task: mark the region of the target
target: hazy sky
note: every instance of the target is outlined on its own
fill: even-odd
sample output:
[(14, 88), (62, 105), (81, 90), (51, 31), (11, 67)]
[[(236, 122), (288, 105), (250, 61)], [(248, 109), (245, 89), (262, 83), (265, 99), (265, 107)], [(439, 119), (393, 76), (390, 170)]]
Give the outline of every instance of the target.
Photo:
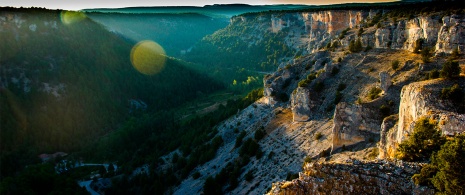
[(241, 3), (255, 5), (278, 4), (299, 4), (318, 5), (337, 4), (341, 3), (362, 2), (368, 3), (373, 2), (385, 2), (396, 1), (394, 0), (0, 0), (0, 6), (27, 7), (45, 7), (51, 9), (57, 9), (76, 10), (88, 8), (116, 8), (125, 7), (148, 6), (199, 6), (217, 4), (226, 4)]

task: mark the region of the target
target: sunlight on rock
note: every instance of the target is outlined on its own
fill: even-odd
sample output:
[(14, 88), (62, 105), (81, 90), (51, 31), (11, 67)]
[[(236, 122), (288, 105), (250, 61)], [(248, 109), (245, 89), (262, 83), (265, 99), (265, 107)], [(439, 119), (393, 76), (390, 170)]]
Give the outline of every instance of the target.
[(132, 48), (130, 56), (131, 62), (136, 70), (143, 74), (148, 75), (152, 75), (161, 72), (164, 68), (166, 61), (166, 54), (163, 48), (158, 44), (152, 41), (146, 40), (138, 43)]
[(79, 22), (86, 18), (86, 16), (85, 14), (81, 12), (71, 11), (62, 11), (60, 14), (61, 21), (65, 24), (68, 25), (78, 22)]

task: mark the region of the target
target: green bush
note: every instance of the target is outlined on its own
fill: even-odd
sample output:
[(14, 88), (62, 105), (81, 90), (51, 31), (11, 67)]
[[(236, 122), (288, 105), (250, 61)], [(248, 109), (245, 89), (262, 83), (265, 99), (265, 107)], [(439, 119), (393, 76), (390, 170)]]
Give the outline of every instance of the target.
[(260, 129), (256, 131), (254, 135), (254, 139), (258, 141), (259, 141), (266, 135), (266, 131), (264, 129)]
[(443, 88), (440, 96), (442, 99), (446, 99), (451, 100), (455, 103), (459, 104), (463, 102), (465, 98), (464, 95), (463, 91), (458, 84), (455, 84), (451, 87)]
[(444, 63), (443, 67), (440, 74), (442, 78), (452, 78), (458, 76), (459, 76), (460, 72), (460, 67), (458, 62), (456, 61), (452, 61), (448, 60), (448, 61)]
[(415, 124), (414, 130), (412, 135), (406, 140), (400, 144), (396, 154), (399, 159), (409, 161), (422, 161), (426, 160), (430, 157), (433, 152), (438, 151), (445, 141), (445, 138), (441, 136), (441, 132), (437, 130), (437, 124), (434, 122), (426, 118), (420, 118)]
[(397, 70), (399, 67), (400, 62), (397, 60), (395, 60), (391, 62), (391, 66), (393, 70)]
[(338, 86), (337, 91), (342, 91), (346, 88), (346, 84), (342, 83), (341, 82)]
[(366, 96), (371, 100), (373, 100), (379, 97), (380, 96), (379, 94), (383, 91), (378, 87), (374, 87), (376, 86), (372, 87), (369, 91), (368, 95)]
[(315, 136), (315, 140), (320, 140), (323, 136), (321, 132), (318, 132)]
[(434, 79), (439, 78), (440, 74), (438, 70), (436, 69), (434, 69), (428, 73), (428, 79)]
[(465, 135), (460, 135), (451, 140), (446, 142), (437, 153), (434, 153), (431, 158), (431, 164), (424, 166), (419, 174), (415, 174), (412, 178), (416, 184), (434, 186), (439, 193), (437, 194), (463, 194), (465, 191), (465, 169), (462, 167), (465, 163)]
[(313, 90), (317, 92), (321, 92), (324, 88), (324, 83), (319, 81), (318, 82), (317, 81), (313, 87)]
[(432, 58), (433, 52), (434, 50), (431, 48), (425, 47), (427, 48), (423, 48), (421, 51), (421, 58), (424, 63), (427, 63), (431, 61), (431, 56)]
[(339, 74), (339, 68), (335, 67), (334, 67), (331, 72), (332, 77), (333, 76), (337, 74), (338, 72)]
[(381, 105), (383, 106), (379, 106), (381, 107), (379, 108), (382, 118), (384, 118), (390, 115), (390, 107), (385, 105)]
[(343, 96), (343, 95), (340, 91), (336, 91), (335, 97), (334, 104), (338, 104), (341, 100)]

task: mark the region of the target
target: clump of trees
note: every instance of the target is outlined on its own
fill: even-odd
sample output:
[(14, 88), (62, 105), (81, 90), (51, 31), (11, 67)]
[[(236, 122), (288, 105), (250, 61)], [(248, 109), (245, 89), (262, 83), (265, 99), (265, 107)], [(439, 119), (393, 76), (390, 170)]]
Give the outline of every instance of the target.
[(412, 135), (406, 140), (400, 144), (396, 154), (399, 159), (409, 161), (425, 161), (430, 157), (432, 153), (439, 150), (441, 146), (445, 143), (445, 138), (441, 136), (441, 132), (437, 130), (437, 122), (426, 118), (420, 118), (415, 124), (414, 130)]
[(371, 100), (373, 100), (379, 97), (381, 92), (383, 91), (378, 87), (374, 86), (369, 90), (369, 91), (367, 95), (367, 97)]
[(465, 163), (465, 135), (459, 135), (451, 140), (447, 141), (441, 148), (440, 150), (434, 153), (431, 157), (431, 163), (427, 165), (422, 168), (420, 174), (415, 174), (412, 178), (417, 185), (427, 185), (433, 187), (435, 187), (439, 194), (462, 194), (465, 190), (465, 170), (462, 165)]
[(362, 51), (363, 49), (362, 45), (361, 40), (359, 37), (356, 41), (352, 40), (350, 41), (349, 46), (349, 51), (353, 53), (356, 53)]
[(441, 77), (450, 79), (451, 78), (456, 77), (460, 75), (460, 67), (458, 62), (457, 61), (453, 61), (449, 60), (445, 62), (442, 69), (440, 73)]

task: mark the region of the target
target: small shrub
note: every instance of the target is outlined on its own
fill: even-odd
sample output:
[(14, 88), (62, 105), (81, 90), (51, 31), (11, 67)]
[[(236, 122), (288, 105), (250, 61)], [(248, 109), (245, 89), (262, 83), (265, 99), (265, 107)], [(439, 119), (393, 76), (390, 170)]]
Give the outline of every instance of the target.
[(274, 152), (272, 151), (268, 154), (267, 158), (270, 159), (274, 156)]
[(197, 179), (200, 178), (201, 174), (197, 171), (192, 175), (193, 179)]
[(383, 118), (384, 118), (388, 116), (389, 116), (390, 112), (390, 107), (385, 105), (381, 105), (383, 106), (380, 106), (379, 111), (380, 109), (380, 113), (382, 117)]
[(452, 61), (448, 60), (448, 61), (444, 63), (443, 67), (440, 74), (442, 78), (452, 78), (458, 76), (459, 76), (460, 72), (460, 67), (458, 62), (456, 61)]
[(324, 136), (320, 133), (322, 132), (318, 132), (315, 136), (315, 140), (319, 140)]
[(315, 84), (313, 87), (313, 90), (317, 92), (321, 92), (324, 88), (324, 83), (319, 81), (316, 83)]
[(304, 159), (305, 164), (306, 163), (308, 163), (312, 162), (312, 158), (310, 156), (306, 156)]
[(458, 84), (455, 84), (451, 87), (443, 88), (440, 96), (442, 99), (446, 99), (451, 100), (455, 103), (459, 104), (463, 102), (465, 98), (462, 90)]
[(414, 45), (414, 49), (413, 53), (417, 53), (416, 54), (420, 53), (420, 51), (422, 48), (423, 42), (424, 44), (424, 39), (420, 39), (422, 38), (416, 40)]
[(339, 74), (339, 68), (335, 67), (334, 67), (331, 72), (332, 77), (333, 76), (337, 74), (338, 72)]
[(245, 174), (245, 180), (249, 182), (253, 180), (254, 176), (253, 175), (253, 171), (252, 170), (250, 171), (249, 172)]
[(371, 45), (367, 45), (367, 46), (364, 50), (364, 52), (367, 52), (372, 49), (372, 46)]
[(379, 95), (382, 91), (379, 87), (375, 87), (375, 86), (373, 87), (369, 90), (368, 97), (370, 100), (373, 100), (379, 97), (381, 95)]
[(342, 91), (346, 88), (346, 84), (342, 83), (341, 82), (338, 86), (337, 91)]
[(393, 70), (397, 70), (399, 67), (400, 62), (397, 60), (391, 62), (391, 66)]
[(256, 131), (254, 135), (254, 139), (258, 141), (260, 141), (266, 134), (265, 130), (260, 129)]
[(425, 63), (429, 63), (431, 60), (431, 58), (433, 54), (433, 49), (431, 48), (425, 47), (427, 48), (423, 48), (421, 51), (421, 58), (424, 64)]
[(299, 174), (298, 173), (294, 173), (288, 172), (286, 177), (286, 181), (291, 181), (298, 178), (299, 176)]
[(357, 37), (358, 35), (359, 37), (363, 34), (364, 30), (362, 26), (357, 33)]
[(340, 56), (337, 60), (338, 63), (342, 62), (342, 58)]
[(341, 94), (340, 91), (336, 91), (335, 97), (334, 104), (338, 104), (341, 100), (343, 96), (342, 92)]
[(428, 73), (428, 79), (434, 79), (439, 78), (440, 74), (438, 70), (436, 69), (434, 69)]

